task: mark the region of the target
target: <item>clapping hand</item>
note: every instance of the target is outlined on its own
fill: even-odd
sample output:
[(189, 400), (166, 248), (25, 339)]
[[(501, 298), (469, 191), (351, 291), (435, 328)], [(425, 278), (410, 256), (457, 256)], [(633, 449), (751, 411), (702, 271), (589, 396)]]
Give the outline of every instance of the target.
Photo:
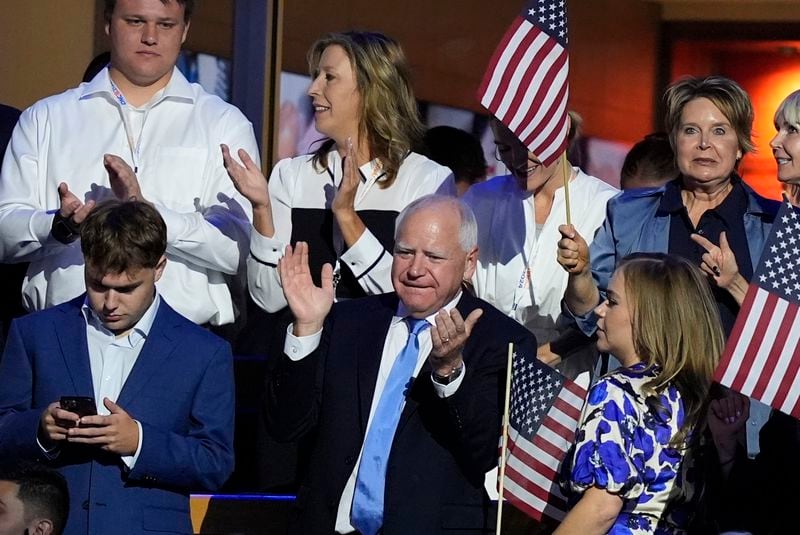
[(331, 264), (325, 264), (322, 269), (321, 278), (321, 287), (317, 287), (312, 280), (308, 262), (308, 243), (298, 241), (293, 249), (291, 245), (286, 246), (285, 255), (279, 260), (278, 270), (286, 300), (295, 318), (294, 325), (294, 335), (299, 336), (305, 336), (318, 332), (322, 327), (324, 320), (331, 308), (334, 300), (333, 273)]
[(448, 375), (453, 369), (459, 367), (463, 361), (462, 351), (476, 323), (483, 313), (483, 309), (475, 309), (464, 320), (458, 310), (453, 308), (449, 313), (443, 309), (438, 312), (435, 317), (435, 325), (431, 330), (432, 349), (429, 358), (433, 372), (443, 376)]
[(348, 142), (346, 154), (343, 165), (343, 177), (332, 203), (332, 210), (338, 217), (342, 214), (352, 215), (355, 211), (355, 198), (361, 176), (356, 163), (356, 158), (352, 140), (348, 138)]
[(61, 182), (58, 187), (58, 191), (60, 200), (60, 214), (63, 218), (68, 219), (76, 225), (80, 225), (92, 210), (95, 205), (95, 201), (89, 199), (85, 204), (73, 193), (69, 189), (67, 183)]
[(117, 198), (122, 201), (135, 200), (144, 201), (138, 180), (134, 171), (123, 159), (118, 156), (110, 154), (105, 154), (103, 158), (103, 162), (109, 176), (109, 181), (113, 192)]
[(220, 145), (222, 153), (224, 167), (228, 174), (234, 186), (243, 196), (249, 200), (252, 205), (254, 210), (265, 207), (270, 206), (270, 199), (267, 186), (267, 180), (249, 154), (243, 149), (239, 149), (238, 155), (242, 162), (241, 165), (233, 158), (227, 145)]

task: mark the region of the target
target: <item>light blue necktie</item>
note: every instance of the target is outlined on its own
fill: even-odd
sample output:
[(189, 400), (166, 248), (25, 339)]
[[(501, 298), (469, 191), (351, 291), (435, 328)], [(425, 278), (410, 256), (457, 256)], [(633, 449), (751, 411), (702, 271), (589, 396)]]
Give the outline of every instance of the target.
[(404, 320), (409, 324), (409, 335), (405, 346), (393, 364), (366, 436), (356, 482), (351, 514), (351, 521), (354, 527), (364, 535), (375, 535), (383, 524), (385, 480), (387, 462), (404, 403), (406, 390), (414, 372), (419, 354), (418, 333), (431, 325), (425, 320), (408, 317)]

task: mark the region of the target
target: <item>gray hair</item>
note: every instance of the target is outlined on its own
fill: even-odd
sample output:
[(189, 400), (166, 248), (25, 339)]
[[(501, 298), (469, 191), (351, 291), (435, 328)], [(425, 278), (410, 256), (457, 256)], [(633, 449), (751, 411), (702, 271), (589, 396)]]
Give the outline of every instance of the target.
[(472, 209), (459, 198), (440, 194), (429, 194), (418, 198), (407, 205), (396, 218), (394, 238), (397, 241), (400, 228), (407, 217), (419, 211), (429, 208), (433, 208), (445, 205), (456, 209), (460, 215), (459, 236), (459, 242), (461, 247), (464, 252), (469, 252), (477, 246), (477, 223)]

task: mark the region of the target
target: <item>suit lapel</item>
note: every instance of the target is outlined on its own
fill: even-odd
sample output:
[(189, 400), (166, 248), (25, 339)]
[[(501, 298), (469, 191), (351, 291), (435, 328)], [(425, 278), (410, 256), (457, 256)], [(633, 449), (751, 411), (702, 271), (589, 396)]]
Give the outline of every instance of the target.
[(178, 345), (176, 314), (162, 300), (145, 343), (121, 391), (117, 404), (124, 408), (128, 407), (143, 387), (149, 382), (150, 378), (160, 370), (163, 364)]
[(88, 348), (85, 318), (80, 308), (86, 297), (82, 296), (70, 302), (70, 306), (61, 308), (62, 315), (55, 320), (54, 329), (61, 349), (62, 355), (72, 383), (75, 395), (85, 395), (94, 397), (94, 392)]
[(397, 304), (397, 298), (387, 301), (382, 299), (378, 302), (381, 306), (369, 313), (374, 313), (375, 323), (371, 321), (360, 323), (359, 326), (364, 325), (367, 329), (360, 329), (357, 334), (356, 351), (361, 433), (365, 434), (375, 389), (375, 385), (380, 366), (384, 346), (392, 318), (396, 312)]

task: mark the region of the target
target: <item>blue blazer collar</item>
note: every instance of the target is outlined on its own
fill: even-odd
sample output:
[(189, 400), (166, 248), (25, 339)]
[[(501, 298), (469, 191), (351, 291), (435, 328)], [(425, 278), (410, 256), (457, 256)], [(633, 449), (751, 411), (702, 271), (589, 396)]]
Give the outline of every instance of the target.
[(85, 294), (74, 299), (62, 306), (58, 307), (60, 313), (54, 317), (54, 329), (75, 394), (94, 397), (94, 390), (93, 386), (86, 333), (86, 324), (81, 308), (85, 298)]
[(166, 361), (177, 347), (180, 339), (179, 327), (182, 323), (181, 318), (162, 298), (151, 329), (137, 360), (124, 384), (117, 402), (123, 408), (129, 406), (136, 398), (141, 389), (147, 385), (151, 377), (162, 369), (162, 363)]

